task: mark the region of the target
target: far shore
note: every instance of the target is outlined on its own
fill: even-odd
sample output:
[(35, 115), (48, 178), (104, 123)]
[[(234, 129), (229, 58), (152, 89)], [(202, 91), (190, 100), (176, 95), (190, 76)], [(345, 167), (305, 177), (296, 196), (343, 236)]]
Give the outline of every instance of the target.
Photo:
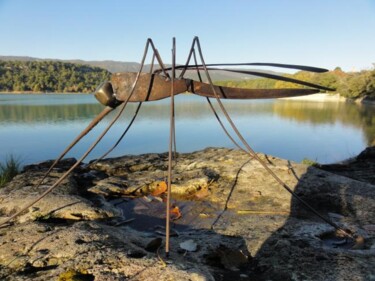
[[(360, 104), (364, 103), (367, 104), (375, 104), (375, 100), (370, 100), (363, 98), (352, 100), (344, 97), (339, 94), (318, 93), (316, 94), (293, 97), (281, 98), (279, 99), (288, 100), (304, 101), (319, 102), (354, 102)], [(4, 94), (9, 95), (15, 94), (15, 95), (19, 94), (44, 95), (86, 95), (93, 94), (91, 93), (87, 93), (65, 92), (44, 92), (22, 91), (24, 92), (18, 91), (14, 91), (10, 92), (0, 92), (0, 95)]]
[(305, 101), (318, 102), (354, 102), (358, 104), (375, 104), (375, 100), (371, 100), (363, 98), (361, 98), (354, 100), (343, 97), (338, 94), (318, 93), (316, 94), (294, 97), (282, 98), (280, 99), (289, 100)]
[(281, 99), (290, 100), (301, 100), (306, 101), (325, 102), (337, 102), (348, 101), (348, 99), (339, 95), (340, 94), (332, 94), (322, 93), (319, 93), (315, 94), (302, 96), (292, 97), (283, 98)]
[(22, 94), (41, 95), (58, 94), (64, 95), (69, 94), (80, 95), (84, 94), (82, 95), (93, 94), (90, 92), (91, 93), (86, 93), (78, 92), (80, 93), (74, 92), (43, 92), (25, 91), (13, 91), (11, 92), (0, 92), (0, 94), (12, 95), (15, 94), (15, 95)]

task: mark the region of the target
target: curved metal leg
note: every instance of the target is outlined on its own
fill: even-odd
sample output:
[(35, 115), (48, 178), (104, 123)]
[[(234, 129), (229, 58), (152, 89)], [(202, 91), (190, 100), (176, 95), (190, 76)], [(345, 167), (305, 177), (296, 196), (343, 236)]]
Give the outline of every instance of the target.
[(349, 237), (353, 238), (353, 235), (349, 233), (340, 227), (335, 223), (329, 219), (325, 217), (315, 210), (315, 209), (302, 199), (285, 183), (271, 170), (263, 160), (259, 158), (255, 152), (246, 141), (241, 134), (230, 117), (224, 106), (221, 101), (218, 94), (216, 92), (204, 60), (200, 44), (198, 37), (194, 38), (192, 49), (196, 45), (198, 50), (201, 62), (209, 83), (211, 87), (217, 101), (223, 113), (233, 129), (247, 150), (264, 168), (275, 180), (295, 198), (307, 209), (313, 213), (321, 219), (341, 232)]
[(93, 162), (89, 164), (91, 165), (96, 164), (96, 163), (104, 158), (115, 149), (125, 136), (129, 130), (136, 118), (138, 114), (142, 104), (140, 101), (133, 116), (131, 120), (126, 128), (122, 134), (113, 146), (101, 156)]
[(68, 146), (59, 156), (53, 163), (49, 168), (37, 185), (36, 188), (38, 188), (43, 182), (50, 173), (52, 170), (59, 162), (76, 144), (88, 133), (106, 116), (111, 112), (112, 112), (114, 108), (108, 106), (104, 108), (102, 112), (97, 115), (90, 123)]
[[(151, 39), (148, 39), (145, 48), (140, 68), (138, 72), (135, 80), (132, 86), (131, 92), (128, 98), (121, 104), (119, 113), (114, 117), (110, 124), (106, 127), (102, 133), (97, 139), (83, 155), (81, 158), (50, 187), (37, 198), (33, 201), (29, 203), (20, 210), (10, 217), (4, 221), (0, 223), (0, 226), (7, 223), (16, 217), (30, 207), (42, 199), (54, 189), (75, 169), (89, 154), (96, 146), (113, 125), (119, 118), (125, 109), (126, 106), (131, 97), (138, 82), (140, 74), (143, 68), (147, 54), (149, 46), (150, 44), (154, 49)], [(94, 126), (88, 126), (76, 139), (72, 143), (62, 154), (63, 155), (73, 147), (79, 140), (82, 137)], [(96, 125), (106, 114), (109, 109), (105, 109), (98, 117), (91, 122), (91, 124)], [(59, 159), (63, 157), (62, 155), (53, 165), (56, 165)], [(50, 168), (49, 173), (52, 168)], [(44, 180), (46, 176), (42, 179)]]

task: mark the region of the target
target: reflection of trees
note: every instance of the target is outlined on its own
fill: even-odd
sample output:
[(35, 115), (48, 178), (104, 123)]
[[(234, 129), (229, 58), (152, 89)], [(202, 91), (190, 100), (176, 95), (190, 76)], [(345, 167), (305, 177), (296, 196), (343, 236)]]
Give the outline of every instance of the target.
[(374, 106), (370, 105), (338, 102), (316, 102), (290, 101), (285, 100), (281, 101), (276, 101), (273, 105), (273, 111), (282, 118), (287, 118), (299, 122), (314, 124), (323, 124), (339, 122), (343, 124), (362, 129), (366, 137), (368, 145), (374, 144), (375, 138), (375, 121)]
[(53, 123), (64, 122), (72, 120), (85, 119), (90, 119), (100, 111), (100, 105), (90, 104), (72, 104), (68, 105), (35, 105), (31, 106), (23, 105), (8, 105), (0, 106), (0, 122), (13, 123)]
[[(183, 97), (177, 97), (175, 109), (177, 118), (183, 118), (197, 120), (207, 118), (215, 118), (205, 98), (195, 96), (191, 98), (188, 96), (187, 98)], [(242, 116), (267, 115), (272, 115), (272, 102), (252, 102), (224, 101), (225, 108), (226, 108), (231, 116)], [(145, 104), (142, 111), (142, 116), (145, 118), (152, 118), (169, 119), (169, 99), (167, 102), (149, 103)], [(213, 98), (212, 103), (219, 113), (220, 111)]]
[[(62, 105), (57, 103), (42, 105), (13, 104), (0, 105), (0, 122), (14, 123), (39, 122), (45, 122), (54, 123), (77, 120), (90, 120), (102, 110), (103, 106), (99, 103), (95, 104), (90, 103), (66, 104), (62, 100)], [(200, 119), (214, 117), (204, 97), (203, 98), (190, 95), (183, 97), (176, 97), (176, 114), (178, 118)], [(225, 104), (230, 114), (234, 116), (246, 116), (260, 114), (272, 114), (272, 102), (230, 102), (226, 101)], [(143, 103), (139, 118), (148, 119), (153, 119), (157, 118), (161, 120), (169, 118), (169, 113), (170, 99), (160, 101)], [(127, 114), (134, 112), (138, 103), (128, 103), (126, 110)]]
[(361, 114), (363, 116), (362, 121), (362, 127), (367, 139), (369, 145), (375, 145), (375, 118), (374, 109), (369, 107), (365, 108), (361, 108), (361, 111), (366, 111)]
[[(282, 100), (272, 101), (274, 100), (246, 101), (224, 101), (225, 106), (232, 117), (247, 117), (276, 114), (281, 117), (303, 123), (318, 124), (323, 124), (339, 122), (362, 129), (367, 139), (368, 144), (374, 143), (375, 137), (375, 116), (373, 112), (373, 106), (369, 105), (359, 105), (350, 103), (334, 102), (314, 102)], [(102, 110), (103, 106), (98, 103), (92, 103), (92, 97), (87, 96), (87, 103), (81, 98), (80, 102), (76, 103), (67, 103), (71, 98), (66, 96), (66, 100), (61, 97), (61, 103), (57, 100), (50, 104), (45, 102), (40, 105), (33, 103), (14, 104), (10, 103), (0, 105), (0, 123), (51, 123), (70, 122), (86, 120), (88, 122)], [(179, 119), (200, 120), (214, 117), (207, 103), (204, 98), (193, 95), (181, 95), (176, 97), (176, 117)], [(152, 119), (165, 120), (169, 118), (169, 111), (170, 99), (160, 101), (144, 103), (139, 116), (140, 119)], [(126, 113), (127, 118), (135, 111), (137, 103), (131, 103), (127, 106)], [(46, 101), (50, 98), (46, 96)]]

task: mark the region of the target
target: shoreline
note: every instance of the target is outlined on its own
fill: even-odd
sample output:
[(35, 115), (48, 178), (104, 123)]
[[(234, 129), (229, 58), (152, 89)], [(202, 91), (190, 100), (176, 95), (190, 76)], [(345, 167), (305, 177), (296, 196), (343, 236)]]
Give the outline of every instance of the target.
[(337, 94), (331, 95), (333, 94), (322, 93), (318, 93), (316, 94), (315, 94), (303, 96), (292, 97), (282, 98), (280, 99), (287, 100), (292, 100), (305, 101), (324, 102), (343, 102), (350, 101), (350, 100)]
[(15, 91), (11, 92), (0, 92), (0, 95), (18, 95), (22, 94), (33, 95), (84, 95), (93, 94), (90, 92), (91, 93), (86, 93), (78, 92), (80, 93), (74, 92), (42, 92), (24, 91)]
[(301, 96), (293, 97), (281, 98), (279, 99), (286, 100), (304, 101), (319, 102), (352, 102), (358, 104), (364, 104), (375, 105), (375, 100), (371, 100), (367, 98), (359, 98), (354, 100), (344, 97), (339, 94), (318, 93), (316, 94)]
[[(375, 105), (375, 100), (370, 100), (367, 98), (360, 98), (353, 100), (339, 95), (341, 94), (316, 93), (311, 95), (291, 97), (279, 98), (281, 100), (300, 101), (323, 102), (353, 102), (357, 104), (364, 104)], [(41, 92), (23, 91), (25, 92), (17, 91), (11, 92), (0, 92), (0, 95), (19, 95), (23, 94), (38, 95), (89, 95), (93, 93), (87, 93), (65, 92), (61, 93), (57, 92)]]

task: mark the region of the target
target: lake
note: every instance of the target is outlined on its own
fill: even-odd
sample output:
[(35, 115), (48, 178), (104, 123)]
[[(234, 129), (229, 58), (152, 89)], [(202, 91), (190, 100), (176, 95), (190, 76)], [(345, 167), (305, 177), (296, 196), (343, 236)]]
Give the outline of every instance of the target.
[[(299, 162), (305, 158), (322, 163), (336, 162), (355, 156), (367, 146), (375, 143), (375, 106), (341, 102), (320, 102), (319, 101), (283, 100), (224, 101), (225, 106), (242, 134), (255, 151), (277, 156)], [(11, 154), (20, 159), (23, 165), (56, 158), (62, 151), (87, 125), (103, 108), (92, 95), (50, 94), (33, 95), (27, 94), (8, 95), (0, 94), (0, 162)], [(222, 130), (204, 98), (193, 95), (178, 95), (176, 99), (176, 136), (178, 152), (190, 152), (209, 147), (235, 147)], [(108, 157), (112, 157), (127, 154), (139, 154), (153, 152), (164, 152), (168, 150), (169, 127), (169, 109), (170, 99), (144, 103), (136, 120), (121, 144)], [(86, 160), (94, 159), (102, 155), (118, 138), (126, 127), (138, 104), (129, 104), (124, 115)], [(113, 118), (113, 114), (106, 118), (81, 141), (67, 156), (78, 158)]]

